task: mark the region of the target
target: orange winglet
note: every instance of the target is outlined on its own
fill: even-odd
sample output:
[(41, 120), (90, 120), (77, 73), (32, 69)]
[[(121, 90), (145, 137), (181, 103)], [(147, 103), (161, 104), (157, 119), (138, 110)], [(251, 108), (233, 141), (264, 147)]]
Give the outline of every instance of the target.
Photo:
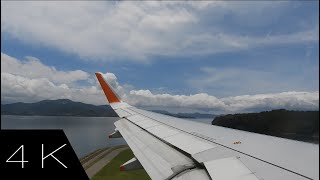
[(124, 166), (120, 166), (120, 171), (125, 171), (125, 167)]
[(119, 98), (117, 96), (113, 91), (109, 85), (104, 79), (101, 74), (102, 73), (95, 73), (96, 76), (101, 86), (108, 101), (110, 103), (120, 102)]

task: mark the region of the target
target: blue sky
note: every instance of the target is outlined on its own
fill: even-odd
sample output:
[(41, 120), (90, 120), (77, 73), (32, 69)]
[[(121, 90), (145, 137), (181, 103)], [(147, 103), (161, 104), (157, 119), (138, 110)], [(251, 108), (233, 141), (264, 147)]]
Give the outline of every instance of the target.
[[(93, 73), (97, 71), (113, 73), (117, 78), (119, 85), (130, 90), (149, 90), (152, 94), (191, 95), (202, 93), (219, 98), (224, 98), (247, 95), (272, 94), (287, 92), (319, 92), (319, 86), (319, 2), (315, 1), (245, 2), (217, 2), (81, 2), (66, 3), (62, 2), (1, 2), (2, 13), (1, 44), (1, 53), (14, 58), (23, 64), (29, 61), (26, 56), (34, 57), (45, 66), (53, 68), (61, 72), (69, 72), (79, 70), (88, 73), (88, 79), (92, 78)], [(89, 87), (93, 82), (84, 78), (67, 85), (74, 88)], [(6, 72), (14, 75), (14, 72)], [(318, 109), (318, 97), (316, 103)]]

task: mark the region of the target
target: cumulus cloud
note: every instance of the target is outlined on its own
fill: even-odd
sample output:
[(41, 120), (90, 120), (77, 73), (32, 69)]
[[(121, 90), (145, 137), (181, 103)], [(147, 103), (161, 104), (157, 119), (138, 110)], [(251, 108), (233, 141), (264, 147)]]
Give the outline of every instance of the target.
[[(165, 107), (169, 109), (173, 109), (177, 108), (184, 109), (192, 109), (200, 111), (210, 111), (216, 113), (223, 113), (246, 112), (284, 108), (294, 110), (319, 110), (319, 92), (287, 92), (268, 94), (246, 95), (220, 98), (204, 93), (189, 95), (155, 94), (148, 90), (133, 90), (133, 86), (124, 85), (120, 85), (116, 76), (112, 73), (103, 73), (104, 77), (113, 88), (118, 92), (122, 99), (132, 105), (143, 107), (147, 107), (155, 109)], [(89, 78), (88, 73), (83, 72), (87, 76), (75, 78), (74, 71), (68, 72), (60, 71), (42, 64), (39, 60), (31, 60), (29, 59), (25, 62), (1, 53), (1, 61), (9, 70), (1, 69), (1, 99), (2, 103), (22, 102), (35, 102), (47, 99), (60, 99), (65, 98), (81, 102), (98, 105), (107, 104), (106, 100), (98, 82), (92, 85), (80, 86), (71, 86), (67, 84), (73, 82), (86, 79), (84, 77)], [(27, 71), (36, 71), (30, 64), (35, 63), (39, 71), (30, 73)], [(18, 73), (14, 70), (24, 70), (25, 72)], [(48, 72), (50, 73), (43, 73), (42, 70)], [(76, 78), (73, 80), (69, 79)]]
[[(115, 75), (115, 74), (107, 72), (108, 73), (102, 73), (102, 75), (104, 78), (108, 83), (116, 92), (119, 96), (126, 96), (126, 95), (130, 90), (133, 87), (129, 85), (127, 85), (125, 84), (124, 86), (120, 85), (116, 76)], [(97, 86), (101, 89), (100, 85), (97, 80), (96, 83), (97, 83), (96, 86)]]
[[(257, 47), (274, 45), (318, 42), (318, 24), (312, 24), (305, 28), (294, 27), (290, 28), (290, 32), (283, 32), (273, 33), (266, 36), (262, 33), (258, 34), (250, 34), (248, 29), (242, 27), (252, 28), (252, 26), (257, 26), (262, 29), (286, 13), (286, 8), (291, 7), (294, 2), (226, 2), (222, 1), (206, 2), (159, 2), (155, 1), (137, 2), (131, 1), (109, 2), (98, 1), (92, 2), (79, 1), (75, 2), (42, 2), (38, 1), (18, 2), (6, 2), (1, 2), (2, 15), (1, 20), (1, 32), (28, 43), (37, 44), (55, 48), (65, 52), (75, 54), (85, 59), (103, 60), (108, 61), (116, 59), (140, 61), (148, 61), (150, 56), (157, 55), (181, 56), (186, 55), (202, 55), (243, 50)], [(233, 20), (237, 29), (231, 28), (223, 23), (228, 16)], [(238, 32), (247, 32), (241, 34)]]
[(140, 106), (152, 106), (157, 107), (161, 106), (170, 107), (175, 107), (179, 108), (184, 107), (190, 108), (192, 107), (196, 109), (215, 109), (219, 110), (224, 109), (224, 105), (222, 101), (213, 96), (209, 96), (209, 95), (204, 93), (191, 95), (182, 95), (160, 94), (154, 94), (152, 93), (148, 90), (131, 90), (129, 95), (127, 96), (127, 100), (133, 104)]
[(46, 78), (36, 78), (32, 79), (8, 73), (1, 73), (1, 99), (2, 103), (25, 102), (35, 102), (48, 99), (70, 99), (74, 101), (82, 102), (92, 104), (106, 104), (106, 100), (104, 99), (100, 89), (95, 86), (91, 86), (78, 88), (72, 88), (65, 84), (56, 84), (52, 82)]
[(278, 109), (282, 108), (290, 110), (319, 110), (319, 91), (313, 92), (297, 92), (291, 91), (293, 92), (286, 92), (269, 94), (247, 95), (231, 97), (221, 98), (221, 99), (227, 107), (226, 111), (234, 112), (234, 111), (238, 112), (258, 110), (267, 110)]
[(182, 109), (184, 108), (202, 110), (211, 111), (217, 113), (253, 112), (257, 111), (277, 109), (281, 109), (282, 108), (290, 110), (319, 110), (319, 92), (288, 92), (268, 94), (248, 95), (239, 96), (222, 98), (216, 98), (215, 96), (209, 95), (205, 93), (190, 95), (181, 95), (159, 94), (154, 94), (147, 90), (142, 90), (134, 91), (130, 91), (130, 96), (128, 96), (127, 101), (134, 105), (151, 107), (158, 108), (156, 107), (178, 108)]
[(27, 56), (25, 61), (22, 61), (15, 58), (9, 56), (1, 52), (1, 73), (7, 73), (17, 75), (22, 77), (26, 77), (32, 79), (42, 78), (44, 77), (48, 79), (50, 81), (54, 83), (59, 83), (70, 84), (77, 81), (82, 80), (87, 80), (89, 76), (89, 74), (88, 73), (81, 70), (69, 71), (60, 71), (55, 69), (57, 68), (47, 66), (41, 63), (41, 61), (35, 57)]
[[(3, 103), (22, 102), (35, 102), (47, 99), (61, 99), (65, 98), (77, 101), (94, 104), (105, 104), (105, 99), (101, 98), (102, 94), (97, 83), (95, 86), (77, 86), (75, 83), (79, 81), (88, 80), (92, 78), (88, 73), (81, 70), (69, 71), (65, 71), (57, 70), (56, 68), (45, 65), (38, 59), (34, 57), (27, 57), (26, 60), (20, 60), (1, 52), (1, 100)], [(106, 75), (108, 80), (114, 81), (115, 79), (110, 78), (110, 75)]]

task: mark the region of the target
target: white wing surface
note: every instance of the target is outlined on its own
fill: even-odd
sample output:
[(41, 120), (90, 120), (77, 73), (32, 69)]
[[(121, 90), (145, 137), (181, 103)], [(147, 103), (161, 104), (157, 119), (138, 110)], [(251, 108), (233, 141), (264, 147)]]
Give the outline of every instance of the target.
[(126, 141), (140, 163), (152, 179), (177, 179), (200, 180), (204, 179), (223, 180), (291, 180), (319, 179), (319, 145), (253, 133), (200, 123), (177, 118), (143, 110), (133, 107), (122, 101), (112, 88), (103, 78), (101, 73), (95, 73), (98, 79), (110, 105), (116, 112), (121, 119), (115, 122), (116, 129)]

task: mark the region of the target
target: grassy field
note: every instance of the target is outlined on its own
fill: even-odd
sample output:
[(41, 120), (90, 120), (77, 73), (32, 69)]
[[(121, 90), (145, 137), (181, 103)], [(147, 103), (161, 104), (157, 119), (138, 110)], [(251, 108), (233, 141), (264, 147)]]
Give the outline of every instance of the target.
[[(127, 147), (126, 145), (119, 145), (121, 146), (117, 146), (109, 148), (105, 148), (97, 150), (84, 157), (80, 159), (80, 161), (82, 164), (84, 169), (86, 170), (92, 166), (94, 164), (100, 160), (105, 156), (111, 152), (112, 151), (120, 148)], [(104, 153), (98, 156), (101, 156), (89, 164), (88, 163), (86, 164), (87, 161), (91, 160), (92, 157), (94, 157), (100, 153), (106, 150), (108, 149), (111, 150), (111, 151)]]
[(92, 177), (92, 180), (110, 180), (108, 179), (117, 180), (150, 180), (150, 178), (144, 169), (125, 172), (120, 171), (119, 169), (120, 165), (121, 165), (130, 159), (134, 156), (131, 150), (129, 149), (123, 151), (117, 155), (114, 159), (100, 170), (96, 175)]

